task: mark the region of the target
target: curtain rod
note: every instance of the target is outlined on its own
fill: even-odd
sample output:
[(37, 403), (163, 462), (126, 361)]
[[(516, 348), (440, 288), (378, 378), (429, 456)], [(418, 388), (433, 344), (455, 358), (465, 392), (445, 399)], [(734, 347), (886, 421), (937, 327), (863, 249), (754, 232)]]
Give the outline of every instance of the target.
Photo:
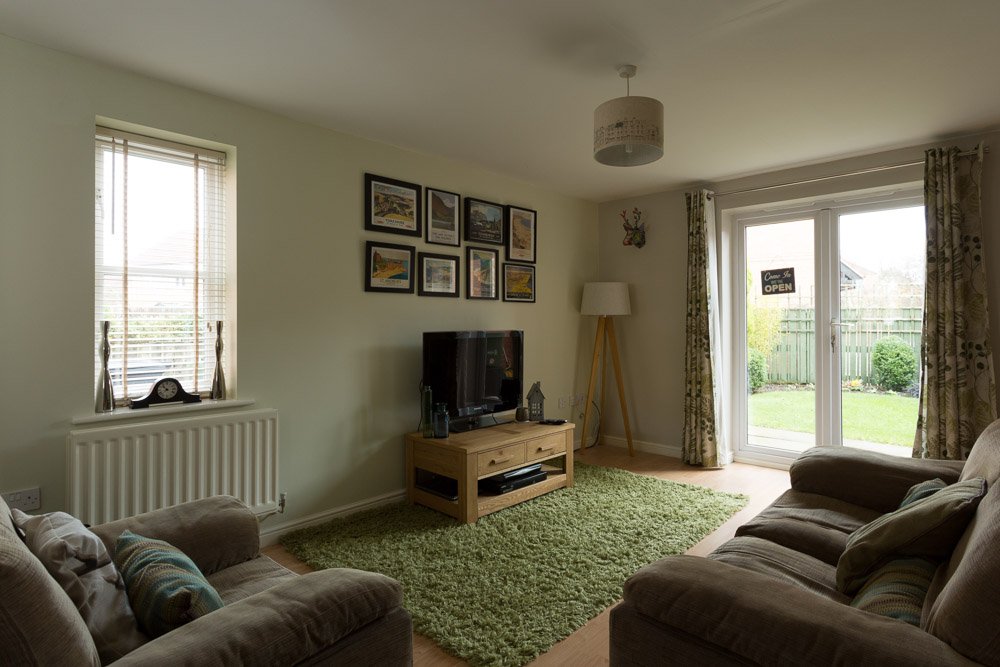
[[(924, 160), (918, 160), (884, 165), (837, 174), (781, 183), (772, 185), (714, 193), (716, 197), (750, 193), (798, 185), (802, 185), (834, 179), (879, 172), (906, 167), (915, 166), (925, 164)], [(984, 154), (990, 152), (988, 146), (981, 144), (974, 149), (957, 154), (962, 157), (971, 156), (978, 156), (979, 161), (983, 160)]]

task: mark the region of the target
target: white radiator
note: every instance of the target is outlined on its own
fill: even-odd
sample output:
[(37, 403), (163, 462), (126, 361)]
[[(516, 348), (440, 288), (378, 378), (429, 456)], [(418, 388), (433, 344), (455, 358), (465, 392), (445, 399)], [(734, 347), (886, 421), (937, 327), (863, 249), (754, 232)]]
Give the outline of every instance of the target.
[(69, 512), (87, 524), (99, 524), (188, 501), (219, 494), (234, 495), (259, 514), (276, 509), (278, 502), (278, 415), (276, 410), (265, 409), (74, 430), (70, 432), (67, 441)]

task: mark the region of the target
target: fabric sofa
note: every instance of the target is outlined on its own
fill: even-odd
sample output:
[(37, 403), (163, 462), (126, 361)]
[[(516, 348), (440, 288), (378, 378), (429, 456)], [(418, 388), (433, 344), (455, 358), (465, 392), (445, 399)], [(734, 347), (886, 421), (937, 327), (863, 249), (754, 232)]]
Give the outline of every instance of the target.
[[(399, 582), (378, 574), (346, 569), (333, 569), (298, 576), (259, 552), (259, 527), (255, 516), (235, 498), (218, 496), (136, 516), (91, 528), (111, 552), (118, 536), (126, 530), (173, 544), (191, 558), (219, 594), (225, 606), (154, 639), (146, 640), (115, 663), (122, 665), (287, 665), (309, 664), (403, 665), (412, 663), (412, 625), (409, 613), (401, 606), (402, 594)], [(0, 502), (0, 665), (100, 665), (97, 649), (79, 609), (16, 532), (7, 504)]]
[[(849, 448), (816, 447), (803, 453), (790, 469), (791, 488), (706, 558), (679, 556), (665, 558), (638, 571), (625, 584), (623, 601), (612, 610), (610, 624), (610, 661), (612, 665), (704, 664), (819, 665), (1000, 665), (1000, 489), (1000, 422), (995, 422), (980, 436), (966, 463), (898, 458)], [(895, 518), (902, 499), (913, 485), (936, 478), (950, 485), (963, 479), (974, 485), (985, 479), (985, 489), (940, 565), (930, 570), (926, 596), (918, 609), (916, 625), (851, 606), (853, 598), (837, 589), (837, 568), (854, 532), (881, 517)]]

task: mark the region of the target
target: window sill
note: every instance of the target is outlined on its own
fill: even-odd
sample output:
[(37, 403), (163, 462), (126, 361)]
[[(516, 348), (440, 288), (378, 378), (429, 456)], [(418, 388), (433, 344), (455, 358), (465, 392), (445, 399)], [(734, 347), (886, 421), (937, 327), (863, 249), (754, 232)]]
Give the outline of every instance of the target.
[(84, 425), (105, 424), (114, 422), (173, 416), (181, 416), (192, 413), (214, 410), (248, 407), (255, 404), (254, 399), (240, 400), (218, 400), (206, 399), (199, 403), (152, 406), (143, 409), (133, 410), (126, 407), (116, 408), (111, 412), (71, 418), (71, 425)]

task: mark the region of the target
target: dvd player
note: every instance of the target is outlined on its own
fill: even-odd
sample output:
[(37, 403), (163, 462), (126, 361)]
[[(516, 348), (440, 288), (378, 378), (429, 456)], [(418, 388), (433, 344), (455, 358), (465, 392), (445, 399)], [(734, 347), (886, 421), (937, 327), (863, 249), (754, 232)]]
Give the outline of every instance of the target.
[(542, 470), (540, 464), (530, 466), (506, 473), (502, 473), (479, 481), (479, 492), (483, 494), (500, 495), (543, 481), (547, 478), (546, 472)]

